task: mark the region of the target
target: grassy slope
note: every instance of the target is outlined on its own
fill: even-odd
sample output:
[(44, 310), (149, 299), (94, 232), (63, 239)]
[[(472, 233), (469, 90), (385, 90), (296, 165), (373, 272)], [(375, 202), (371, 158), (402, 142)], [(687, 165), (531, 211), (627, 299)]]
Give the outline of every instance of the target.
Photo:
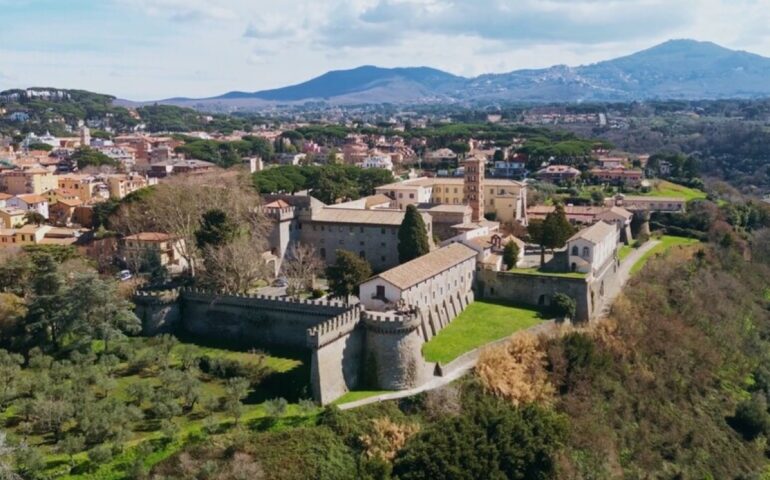
[(446, 363), (469, 351), (495, 340), (503, 338), (517, 331), (531, 327), (541, 321), (540, 313), (536, 310), (487, 301), (477, 301), (472, 304), (437, 335), (423, 346), (423, 354), (427, 360)]
[(514, 268), (508, 271), (514, 273), (532, 275), (553, 276), (557, 277), (572, 278), (585, 278), (587, 274), (578, 272), (552, 272), (542, 271), (536, 267), (531, 268)]
[(647, 196), (660, 197), (684, 197), (686, 201), (698, 199), (706, 199), (706, 193), (700, 190), (687, 187), (664, 180), (660, 180), (655, 186), (652, 191), (646, 194)]
[(644, 254), (631, 268), (631, 274), (635, 274), (643, 268), (650, 258), (658, 254), (664, 253), (674, 247), (694, 245), (698, 243), (698, 240), (689, 238), (672, 236), (664, 236), (660, 238), (660, 244), (659, 244)]

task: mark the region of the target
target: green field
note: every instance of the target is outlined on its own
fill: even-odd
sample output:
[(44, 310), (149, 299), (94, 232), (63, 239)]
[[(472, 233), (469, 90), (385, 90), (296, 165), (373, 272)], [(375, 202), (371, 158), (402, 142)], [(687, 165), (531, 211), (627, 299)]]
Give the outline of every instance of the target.
[(700, 190), (687, 187), (664, 180), (659, 180), (653, 187), (652, 191), (642, 195), (657, 197), (683, 197), (687, 201), (700, 199), (704, 199), (707, 197), (706, 193)]
[(698, 240), (684, 237), (668, 236), (663, 236), (659, 239), (660, 243), (651, 249), (635, 262), (630, 271), (632, 275), (640, 271), (645, 265), (649, 259), (658, 254), (662, 254), (668, 251), (673, 247), (694, 245), (700, 242)]
[(525, 329), (535, 325), (542, 321), (541, 313), (537, 310), (529, 308), (524, 308), (503, 303), (478, 300), (473, 303), (437, 335), (423, 346), (423, 354), (427, 361), (447, 363), (453, 360), (462, 354), (496, 340), (506, 337), (519, 330)]

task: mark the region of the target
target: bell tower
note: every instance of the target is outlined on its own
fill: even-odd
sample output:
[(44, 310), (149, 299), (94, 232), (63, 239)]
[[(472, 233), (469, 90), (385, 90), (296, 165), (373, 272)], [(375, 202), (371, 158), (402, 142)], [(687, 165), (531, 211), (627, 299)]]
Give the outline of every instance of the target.
[(464, 191), (465, 199), (468, 205), (470, 205), (472, 210), (472, 222), (480, 222), (484, 217), (484, 195), (483, 184), (486, 160), (483, 156), (474, 156), (465, 160)]

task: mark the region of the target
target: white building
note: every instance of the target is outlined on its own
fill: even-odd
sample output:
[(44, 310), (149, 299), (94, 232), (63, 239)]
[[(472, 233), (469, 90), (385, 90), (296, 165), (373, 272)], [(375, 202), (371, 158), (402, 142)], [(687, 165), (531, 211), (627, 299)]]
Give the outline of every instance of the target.
[(360, 300), (367, 310), (380, 311), (394, 310), (400, 307), (409, 307), (419, 310), (425, 310), (442, 303), (448, 298), (464, 297), (472, 288), (478, 252), (460, 243), (454, 243), (407, 262), (373, 277), (360, 285)]
[(47, 199), (41, 195), (33, 194), (21, 194), (13, 197), (7, 200), (6, 203), (7, 207), (14, 209), (23, 210), (27, 212), (36, 212), (40, 214), (45, 218), (49, 218), (49, 204)]
[(616, 226), (603, 221), (599, 221), (593, 225), (577, 233), (567, 241), (568, 262), (572, 271), (590, 274), (595, 274), (611, 260), (615, 258), (615, 253), (618, 246), (619, 232)]
[(378, 168), (385, 169), (389, 171), (393, 171), (393, 163), (391, 157), (387, 155), (374, 155), (368, 157), (363, 161), (362, 166), (364, 168)]

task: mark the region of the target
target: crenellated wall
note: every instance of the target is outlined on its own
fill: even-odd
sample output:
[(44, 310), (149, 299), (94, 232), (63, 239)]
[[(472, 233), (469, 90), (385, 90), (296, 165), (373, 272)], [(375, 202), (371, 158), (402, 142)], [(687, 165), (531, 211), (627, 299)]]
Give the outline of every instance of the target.
[(362, 386), (390, 390), (406, 389), (420, 385), (431, 376), (433, 365), (425, 362), (421, 354), (422, 345), (450, 323), (473, 299), (472, 292), (447, 298), (426, 310), (403, 315), (391, 313), (367, 312), (361, 305), (349, 305), (342, 302), (321, 300), (295, 300), (283, 297), (269, 297), (257, 295), (218, 294), (193, 288), (160, 292), (137, 292), (134, 298), (137, 313), (143, 322), (143, 333), (147, 335), (183, 330), (198, 336), (252, 343), (256, 346), (301, 348), (311, 350), (311, 386), (315, 400), (327, 405), (348, 391)]

